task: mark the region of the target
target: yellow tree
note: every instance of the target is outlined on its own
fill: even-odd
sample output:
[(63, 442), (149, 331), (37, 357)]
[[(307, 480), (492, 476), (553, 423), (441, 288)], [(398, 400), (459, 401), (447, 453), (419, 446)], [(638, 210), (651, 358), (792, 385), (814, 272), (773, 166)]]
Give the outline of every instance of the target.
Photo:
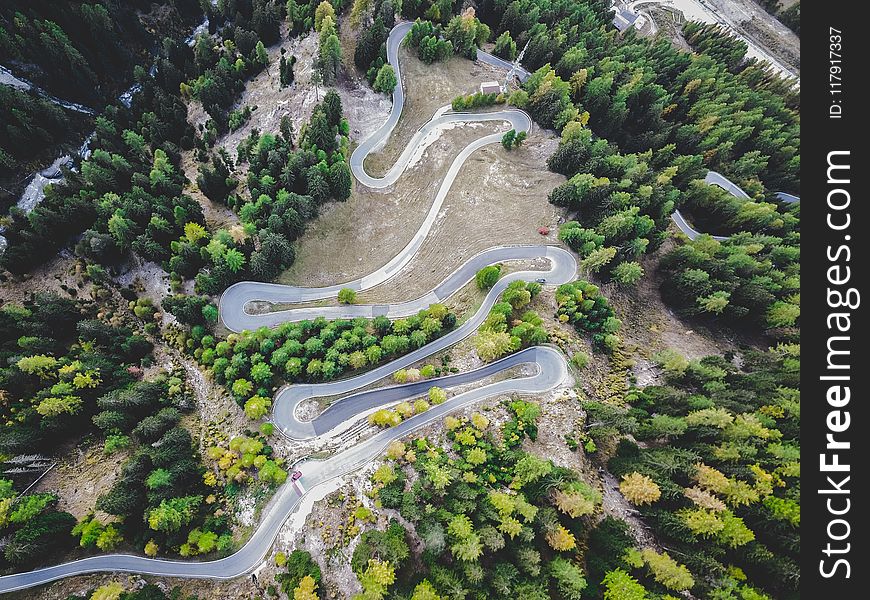
[(318, 6), (315, 11), (315, 31), (320, 32), (323, 24), (324, 18), (328, 16), (331, 22), (335, 24), (336, 18), (335, 8), (326, 0), (323, 0)]
[(620, 492), (633, 504), (638, 505), (651, 504), (657, 501), (661, 495), (661, 491), (659, 487), (652, 479), (647, 476), (636, 472), (624, 476), (620, 486)]
[(318, 596), (316, 592), (317, 584), (313, 578), (309, 575), (305, 575), (300, 581), (298, 585), (293, 592), (293, 600), (318, 600)]
[(594, 512), (595, 508), (595, 504), (593, 500), (588, 498), (578, 491), (569, 491), (565, 492), (560, 490), (555, 493), (554, 498), (556, 506), (561, 512), (567, 514), (573, 518), (577, 518)]
[(476, 412), (471, 415), (471, 422), (474, 427), (480, 431), (484, 430), (488, 427), (489, 423), (489, 419), (485, 416), (480, 413)]
[(694, 503), (698, 507), (712, 510), (717, 512), (726, 510), (726, 504), (709, 492), (696, 486), (684, 489), (684, 495)]
[(548, 532), (545, 537), (551, 548), (558, 551), (568, 551), (574, 549), (576, 546), (575, 536), (562, 525), (558, 525)]
[(411, 600), (442, 600), (442, 597), (437, 594), (437, 591), (427, 579), (425, 579), (415, 587)]
[(641, 551), (641, 556), (648, 566), (654, 577), (660, 584), (669, 589), (675, 591), (682, 591), (687, 590), (694, 586), (694, 579), (686, 566), (678, 563), (666, 553), (659, 553), (650, 548), (646, 548)]
[(406, 449), (405, 444), (399, 440), (395, 440), (389, 444), (386, 451), (386, 456), (393, 460), (397, 460), (401, 458), (405, 455)]
[(92, 600), (118, 600), (124, 591), (124, 590), (120, 583), (116, 582), (112, 582), (96, 589), (89, 599)]
[(395, 568), (390, 562), (377, 559), (369, 559), (367, 567), (365, 571), (359, 574), (359, 579), (364, 591), (365, 597), (381, 598), (386, 592), (388, 587), (395, 582)]

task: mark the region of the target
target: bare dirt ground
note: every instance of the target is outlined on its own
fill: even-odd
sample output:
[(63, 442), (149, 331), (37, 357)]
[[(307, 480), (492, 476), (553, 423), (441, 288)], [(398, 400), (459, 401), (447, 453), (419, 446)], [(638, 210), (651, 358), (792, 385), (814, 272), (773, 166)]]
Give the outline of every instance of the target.
[(352, 143), (358, 143), (365, 139), (386, 121), (392, 105), (391, 96), (375, 92), (368, 84), (363, 74), (357, 71), (353, 59), (355, 47), (360, 31), (352, 28), (347, 17), (339, 21), (339, 34), (342, 47), (343, 71), (340, 76), (337, 90), (342, 99), (344, 114), (349, 121), (351, 133), (350, 138)]
[[(302, 123), (307, 121), (316, 105), (327, 91), (322, 85), (316, 90), (311, 83), (312, 65), (318, 49), (318, 39), (316, 34), (312, 33), (304, 37), (291, 39), (268, 48), (270, 66), (246, 83), (244, 90), (236, 103), (235, 108), (249, 107), (256, 108), (247, 122), (241, 127), (218, 138), (215, 148), (225, 148), (235, 160), (237, 145), (255, 129), (264, 132), (278, 132), (282, 117), (289, 116), (292, 120), (297, 134)], [(211, 201), (200, 192), (196, 185), (198, 163), (193, 149), (182, 153), (182, 168), (190, 183), (186, 191), (202, 205), (206, 220), (210, 228), (229, 228), (239, 223), (238, 216), (226, 206)], [(281, 90), (279, 86), (279, 64), (282, 46), (286, 51), (286, 57), (296, 56), (297, 61), (294, 67), (295, 82)], [(198, 130), (209, 118), (198, 101), (194, 100), (188, 104), (188, 121)], [(288, 40), (286, 24), (282, 22), (282, 40)]]
[(80, 281), (76, 271), (76, 260), (71, 253), (65, 253), (57, 256), (23, 277), (14, 276), (7, 276), (0, 284), (0, 304), (9, 302), (19, 304), (30, 297), (31, 293), (50, 292), (63, 296), (68, 296), (68, 292), (62, 286), (76, 290), (76, 294), (81, 297), (90, 297), (86, 292), (88, 287), (77, 288)]
[(308, 224), (306, 231), (296, 244), (296, 260), (293, 266), (278, 278), (278, 282), (310, 286), (326, 285), (352, 280), (367, 274), (386, 263), (407, 244), (419, 227), (427, 212), (453, 157), (466, 145), (471, 133), (457, 131), (455, 136), (445, 135), (430, 147), (428, 160), (413, 168), (388, 190), (372, 190), (356, 184), (350, 199), (343, 203), (329, 203), (323, 206), (319, 217)]
[(652, 360), (654, 354), (668, 348), (676, 350), (689, 359), (698, 359), (711, 355), (720, 355), (728, 351), (739, 353), (742, 346), (750, 346), (761, 349), (766, 348), (768, 344), (762, 336), (753, 336), (724, 329), (713, 330), (698, 321), (688, 321), (679, 317), (662, 299), (659, 287), (660, 281), (656, 274), (659, 260), (673, 242), (668, 242), (656, 255), (646, 257), (641, 261), (647, 275), (633, 288), (624, 288), (614, 284), (601, 284), (602, 291), (608, 298), (616, 314), (623, 324), (619, 334), (626, 344), (626, 350), (631, 358), (632, 373), (636, 380), (636, 384), (642, 386), (660, 383), (660, 370)]
[[(546, 202), (546, 194), (564, 179), (546, 170), (542, 164), (558, 143), (552, 134), (534, 128), (525, 146), (509, 153), (496, 146), (482, 148), (468, 159), (445, 201), (438, 220), (420, 252), (403, 273), (376, 293), (390, 294), (394, 300), (413, 297), (428, 290), (474, 252), (499, 244), (540, 242), (537, 226), (556, 223), (557, 211)], [(278, 279), (282, 283), (312, 286), (348, 281), (372, 272), (393, 257), (411, 238), (425, 216), (453, 158), (468, 142), (499, 129), (478, 125), (446, 130), (388, 191), (375, 191), (357, 186), (348, 202), (327, 204), (296, 245), (297, 259), (293, 266)], [(493, 78), (487, 67), (459, 58), (433, 66), (425, 65), (403, 48), (402, 63), (406, 80), (416, 82), (408, 88), (405, 109), (394, 133), (382, 151), (371, 157), (375, 162), (366, 166), (386, 170), (394, 161), (414, 132), (439, 109), (459, 94), (473, 92), (483, 78)], [(346, 112), (356, 106), (374, 107), (378, 122), (368, 115), (361, 129), (350, 112), (352, 138), (361, 139), (385, 120), (390, 105), (383, 95), (372, 98), (365, 82), (348, 92), (356, 80), (352, 76), (339, 87), (343, 97), (350, 96), (345, 103)], [(447, 257), (442, 248), (456, 248)], [(424, 278), (419, 265), (426, 264)]]
[(188, 181), (184, 191), (201, 205), (207, 226), (210, 231), (218, 229), (229, 229), (240, 223), (238, 216), (226, 205), (212, 201), (201, 192), (196, 183), (199, 165), (193, 150), (186, 150), (181, 153), (181, 168)]
[(644, 12), (650, 15), (652, 21), (645, 27), (645, 31), (654, 23), (658, 34), (670, 39), (671, 43), (678, 49), (688, 52), (692, 52), (692, 48), (685, 40), (682, 34), (682, 24), (686, 21), (682, 14), (671, 7), (655, 4), (651, 4), (644, 7)]
[[(562, 176), (546, 170), (543, 162), (555, 149), (557, 142), (552, 135), (534, 126), (528, 144), (509, 152), (496, 145), (484, 147), (471, 156), (456, 179), (426, 240), (407, 267), (394, 278), (377, 289), (373, 299), (380, 300), (409, 294), (411, 298), (431, 289), (470, 257), (488, 248), (500, 245), (557, 243), (556, 228), (562, 210), (546, 202), (547, 193), (565, 180)], [(537, 230), (542, 226), (547, 226), (552, 233), (543, 237)]]
[[(58, 509), (69, 512), (79, 520), (93, 511), (97, 498), (110, 488), (119, 475), (123, 464), (129, 457), (129, 451), (120, 450), (110, 455), (104, 454), (102, 444), (85, 441), (64, 454), (55, 468), (30, 490), (34, 493), (41, 492), (53, 492), (59, 497)], [(97, 512), (97, 517), (104, 522), (113, 518), (109, 515)]]
[(438, 109), (451, 103), (456, 96), (473, 93), (479, 90), (480, 83), (484, 81), (504, 78), (504, 73), (487, 64), (472, 62), (464, 58), (455, 56), (446, 61), (431, 65), (427, 65), (418, 59), (415, 51), (400, 47), (399, 58), (406, 95), (402, 116), (386, 143), (382, 148), (368, 156), (365, 163), (366, 170), (373, 176), (383, 175), (395, 162), (411, 138), (423, 124), (430, 120)]
[[(535, 128), (525, 146), (509, 152), (495, 145), (480, 149), (467, 160), (444, 202), (436, 222), (416, 256), (398, 276), (364, 296), (366, 301), (397, 301), (414, 298), (431, 289), (469, 257), (487, 248), (504, 244), (552, 243), (556, 241), (555, 232), (546, 238), (538, 233), (539, 226), (546, 225), (554, 231), (560, 212), (545, 200), (550, 190), (563, 181), (563, 177), (545, 170), (543, 163), (558, 143), (552, 135)], [(297, 243), (297, 261), (278, 281), (307, 286), (326, 285), (355, 279), (371, 272), (389, 261), (413, 236), (429, 209), (446, 170), (458, 150), (481, 133), (477, 130), (466, 131), (462, 128), (446, 133), (428, 149), (422, 161), (405, 173), (390, 191), (383, 193), (357, 187), (347, 203), (328, 205)]]
[(756, 7), (755, 13), (749, 19), (739, 22), (738, 28), (745, 35), (762, 46), (791, 68), (796, 74), (800, 75), (800, 38), (777, 19), (750, 1), (743, 1), (744, 5)]

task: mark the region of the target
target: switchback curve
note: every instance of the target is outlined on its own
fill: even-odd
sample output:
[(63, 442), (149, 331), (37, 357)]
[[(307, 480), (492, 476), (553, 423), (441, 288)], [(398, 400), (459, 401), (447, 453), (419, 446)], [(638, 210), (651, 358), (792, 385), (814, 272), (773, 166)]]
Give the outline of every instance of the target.
[[(743, 189), (720, 173), (713, 171), (708, 171), (704, 179), (705, 183), (718, 186), (726, 191), (739, 198), (748, 199), (752, 199)], [(672, 219), (679, 229), (691, 240), (694, 240), (703, 233), (696, 230), (688, 223), (679, 210), (675, 210), (672, 214)], [(789, 204), (799, 202), (800, 198), (794, 195), (783, 192), (775, 192), (777, 199), (782, 202)], [(727, 240), (731, 236), (710, 235), (714, 240), (721, 241)]]
[[(441, 381), (445, 386), (477, 381), (499, 371), (523, 364), (536, 365), (536, 373), (531, 376), (503, 380), (459, 394), (326, 460), (303, 462), (299, 467), (305, 474), (304, 479), (283, 485), (264, 510), (260, 524), (246, 544), (234, 554), (218, 560), (200, 562), (159, 559), (120, 554), (96, 556), (31, 571), (0, 577), (0, 594), (44, 584), (66, 577), (97, 572), (131, 572), (170, 577), (232, 579), (251, 572), (267, 554), (282, 524), (298, 506), (308, 486), (308, 491), (338, 477), (358, 469), (377, 457), (392, 440), (398, 439), (458, 409), (488, 397), (509, 393), (540, 393), (557, 387), (568, 376), (567, 364), (561, 353), (551, 347), (539, 346), (524, 350), (481, 369)], [(473, 317), (460, 327), (418, 350), (359, 377), (335, 383), (350, 392), (470, 335), (486, 317), (490, 308), (511, 280), (546, 275), (548, 284), (564, 283), (574, 278), (577, 263), (569, 252), (553, 246), (519, 246), (492, 249), (473, 257), (442, 283), (453, 285), (471, 272), (475, 260), (489, 261), (505, 251), (513, 258), (548, 257), (553, 268), (547, 273), (537, 271), (513, 273), (501, 279), (490, 291)], [(398, 111), (395, 103), (387, 123), (375, 133), (385, 140), (398, 120), (403, 102), (397, 55), (398, 46), (411, 24), (400, 24), (391, 32), (387, 47), (399, 80), (394, 97), (398, 94)], [(437, 115), (431, 122), (433, 127), (449, 121), (436, 121), (444, 116), (456, 121), (506, 120), (519, 130), (527, 131), (532, 122), (523, 111), (509, 110), (488, 113)], [(276, 400), (275, 420), (279, 421), (285, 406), (289, 416), (304, 394), (308, 397), (335, 393), (327, 387), (296, 386), (284, 388)], [(251, 283), (248, 287), (238, 284), (228, 289), (229, 304), (221, 299), (221, 318), (226, 318), (228, 306), (242, 314), (253, 291), (269, 294), (273, 284)], [(407, 165), (401, 157), (388, 176), (377, 180), (360, 171), (365, 154), (360, 154), (351, 169), (363, 184), (372, 183), (372, 187), (389, 187), (389, 177), (398, 177)], [(422, 242), (421, 237), (417, 245), (392, 266), (393, 270), (375, 274), (351, 283), (365, 289), (386, 280), (408, 262)], [(483, 145), (500, 141), (500, 133), (479, 139), (466, 147), (451, 167), (458, 169), (470, 153)], [(338, 402), (323, 417), (323, 426), (336, 421), (348, 410)], [(408, 384), (404, 386), (393, 386), (388, 394), (417, 395), (420, 385)], [(318, 298), (331, 297), (348, 284), (318, 289), (312, 293)], [(285, 287), (275, 293), (304, 295), (303, 288)], [(351, 397), (352, 403), (369, 403), (366, 393)], [(452, 182), (452, 178), (444, 180), (439, 193), (445, 194)], [(528, 256), (516, 256), (517, 252), (527, 252), (534, 249)], [(416, 136), (412, 143), (418, 143), (424, 138)], [(300, 430), (297, 435), (311, 437)], [(282, 402), (283, 394), (292, 395)], [(430, 293), (438, 296), (437, 288)], [(374, 142), (367, 148), (378, 147)], [(414, 240), (403, 253), (413, 246)], [(317, 434), (316, 427), (310, 433)]]

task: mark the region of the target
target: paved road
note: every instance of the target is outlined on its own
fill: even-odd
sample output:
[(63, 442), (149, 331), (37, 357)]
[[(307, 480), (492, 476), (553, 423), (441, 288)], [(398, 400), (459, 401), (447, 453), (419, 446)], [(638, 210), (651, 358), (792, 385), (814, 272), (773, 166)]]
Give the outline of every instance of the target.
[[(452, 112), (449, 105), (440, 108), (430, 120), (421, 129), (417, 131), (396, 162), (382, 178), (374, 177), (365, 172), (364, 161), (369, 154), (383, 147), (398, 122), (404, 107), (404, 90), (398, 53), (403, 40), (414, 23), (403, 22), (396, 25), (390, 32), (387, 42), (387, 59), (396, 72), (397, 84), (393, 91), (393, 103), (387, 121), (355, 149), (350, 158), (350, 164), (353, 174), (360, 183), (372, 188), (382, 189), (390, 186), (401, 176), (420, 144), (424, 141), (429, 133), (450, 123), (465, 122), (505, 121), (518, 131), (529, 131), (532, 119), (523, 111), (512, 108), (489, 112)], [(503, 134), (493, 134), (469, 144), (455, 160), (439, 192), (445, 195), (462, 164), (472, 152), (485, 145), (500, 142)], [(512, 64), (478, 49), (478, 60), (510, 70)], [(518, 75), (522, 81), (531, 74), (522, 69)]]
[[(704, 180), (708, 185), (715, 185), (721, 188), (739, 198), (748, 199), (752, 199), (743, 189), (720, 173), (709, 170)], [(702, 234), (690, 226), (679, 210), (675, 210), (672, 215), (672, 219), (681, 231), (692, 241)], [(799, 202), (800, 198), (794, 195), (783, 192), (775, 192), (777, 199), (788, 204)], [(716, 240), (721, 241), (727, 240), (729, 236), (724, 236), (712, 235), (711, 237)]]
[(486, 266), (512, 260), (544, 258), (552, 264), (549, 272), (533, 271), (509, 274), (504, 280), (546, 278), (548, 283), (560, 284), (571, 280), (576, 272), (576, 261), (571, 253), (557, 246), (541, 245), (493, 247), (470, 257), (431, 291), (415, 300), (392, 304), (366, 305), (342, 305), (326, 307), (303, 307), (251, 315), (246, 308), (250, 302), (259, 301), (290, 304), (336, 297), (340, 289), (347, 287), (358, 291), (369, 289), (385, 281), (402, 269), (383, 268), (365, 277), (343, 284), (317, 288), (308, 288), (260, 282), (240, 282), (227, 289), (219, 301), (219, 311), (223, 324), (232, 331), (253, 330), (263, 326), (274, 327), (284, 322), (311, 319), (322, 316), (330, 319), (383, 316), (399, 318), (414, 314), (433, 303), (442, 302), (473, 279), (478, 270)]
[[(503, 134), (497, 133), (483, 137), (468, 144), (453, 161), (424, 220), (408, 244), (386, 264), (372, 273), (356, 280), (326, 287), (310, 288), (255, 282), (240, 282), (226, 289), (219, 302), (221, 321), (232, 331), (277, 325), (287, 320), (287, 311), (257, 315), (250, 314), (244, 308), (248, 302), (259, 300), (275, 303), (296, 303), (335, 297), (340, 289), (345, 288), (361, 291), (383, 283), (401, 271), (411, 260), (422, 245), (437, 217), (449, 190), (467, 158), (478, 149), (486, 145), (500, 142)], [(460, 113), (448, 112), (449, 106), (443, 107), (413, 136), (396, 162), (382, 178), (373, 177), (365, 172), (364, 163), (367, 156), (385, 143), (398, 121), (404, 105), (404, 94), (398, 52), (401, 43), (413, 24), (405, 22), (397, 25), (391, 30), (387, 43), (388, 62), (395, 68), (398, 82), (393, 92), (393, 105), (386, 122), (358, 146), (351, 156), (350, 162), (353, 174), (362, 185), (378, 189), (389, 187), (401, 176), (417, 149), (423, 143), (430, 132), (449, 123), (460, 122), (505, 121), (518, 131), (530, 131), (531, 120), (527, 113), (514, 109), (477, 113)], [(491, 249), (474, 258), (471, 263), (460, 268), (463, 285), (482, 266), (505, 260), (543, 256), (544, 247), (538, 247), (539, 253), (513, 248)], [(455, 291), (458, 279), (448, 279), (427, 296), (416, 301), (417, 311), (432, 302), (421, 304), (427, 298), (437, 297), (442, 299)], [(300, 320), (318, 314), (338, 319), (337, 309), (312, 309), (295, 309)], [(349, 312), (354, 316), (372, 316), (384, 313), (384, 307), (355, 307)], [(477, 55), (494, 65), (510, 68), (510, 63), (481, 51)], [(404, 309), (409, 310), (413, 303), (406, 303)], [(390, 316), (402, 316), (399, 311)]]
[[(486, 63), (499, 68), (502, 68), (509, 71), (513, 67), (513, 63), (488, 53), (478, 48), (477, 53), (477, 59), (482, 62)], [(531, 76), (530, 72), (524, 68), (520, 67), (516, 73), (518, 79), (523, 83)]]
[[(436, 406), (323, 461), (306, 461), (297, 466), (304, 474), (298, 485), (283, 485), (264, 510), (260, 524), (248, 542), (239, 551), (221, 560), (202, 562), (155, 559), (131, 555), (102, 555), (29, 572), (0, 577), (0, 593), (32, 587), (70, 576), (102, 571), (129, 572), (171, 577), (229, 579), (248, 574), (264, 559), (284, 521), (295, 511), (303, 495), (333, 479), (363, 467), (378, 456), (391, 441), (400, 438), (460, 408), (489, 397), (509, 393), (540, 393), (554, 388), (567, 378), (567, 365), (561, 353), (550, 347), (533, 347), (476, 370), (424, 382), (389, 387), (376, 393), (363, 391), (338, 401), (314, 421), (304, 423), (295, 418), (294, 410), (302, 400), (316, 396), (347, 394), (443, 349), (470, 335), (480, 325), (509, 281), (545, 277), (549, 286), (573, 280), (577, 266), (573, 255), (559, 247), (541, 245), (492, 248), (470, 258), (428, 295), (410, 302), (391, 305), (335, 307), (316, 311), (331, 317), (361, 314), (399, 316), (444, 298), (469, 281), (481, 266), (515, 258), (547, 258), (551, 270), (510, 273), (494, 285), (475, 314), (463, 325), (410, 354), (357, 377), (327, 384), (287, 386), (277, 394), (273, 419), (287, 436), (303, 438), (321, 434), (373, 407), (423, 394), (431, 384), (450, 386), (473, 382), (514, 366), (529, 364), (537, 366), (535, 375), (504, 380), (459, 394)], [(309, 316), (309, 309), (301, 308), (265, 316), (248, 315), (243, 308), (250, 300), (261, 299), (280, 302), (296, 302), (335, 296), (341, 287), (366, 289), (387, 280), (411, 259), (431, 225), (424, 225), (414, 238), (422, 236), (416, 246), (413, 242), (380, 271), (348, 284), (310, 289), (245, 281), (228, 289), (220, 300), (220, 315), (229, 328), (257, 327)], [(514, 110), (453, 117), (461, 121), (497, 118), (508, 121), (517, 129), (529, 130), (530, 121), (523, 112)], [(454, 162), (435, 202), (440, 203), (462, 162), (479, 146), (501, 140), (489, 135), (469, 145)], [(372, 136), (379, 139), (362, 144), (371, 150), (391, 132), (401, 111), (394, 108), (387, 123)], [(391, 32), (389, 44), (391, 63), (397, 58), (398, 44), (411, 24), (401, 24)], [(358, 155), (356, 175), (376, 188), (390, 185), (360, 172), (365, 153)], [(400, 84), (393, 95), (401, 109), (403, 96)], [(397, 177), (405, 167), (400, 165), (390, 177)]]
[[(0, 593), (23, 589), (47, 583), (61, 578), (95, 572), (130, 572), (170, 577), (230, 579), (245, 575), (258, 566), (268, 553), (280, 528), (289, 515), (297, 508), (302, 497), (297, 486), (287, 484), (282, 487), (264, 510), (260, 524), (248, 542), (237, 552), (223, 559), (204, 562), (153, 559), (130, 555), (106, 555), (93, 557), (33, 571), (0, 577)], [(531, 348), (511, 356), (505, 367), (529, 364), (537, 366), (535, 375), (501, 381), (457, 395), (421, 414), (413, 417), (392, 428), (387, 429), (325, 461), (306, 461), (296, 466), (305, 474), (301, 480), (307, 493), (333, 479), (361, 468), (380, 455), (388, 444), (456, 410), (492, 396), (513, 393), (540, 393), (557, 387), (567, 376), (567, 365), (561, 353), (549, 346)]]
[[(380, 392), (358, 394), (338, 401), (313, 421), (303, 422), (296, 417), (295, 412), (300, 403), (313, 397), (343, 395), (373, 383), (396, 371), (443, 350), (471, 335), (483, 322), (502, 291), (514, 280), (546, 279), (546, 285), (558, 285), (572, 281), (576, 277), (577, 264), (572, 254), (560, 248), (552, 246), (526, 246), (503, 249), (520, 250), (530, 256), (543, 256), (549, 260), (551, 267), (549, 271), (525, 271), (508, 274), (497, 282), (474, 315), (459, 327), (428, 344), (397, 359), (353, 378), (321, 384), (293, 385), (282, 388), (276, 396), (273, 411), (273, 419), (278, 428), (287, 436), (294, 439), (303, 439), (326, 433), (355, 415), (391, 401), (388, 396), (382, 396)], [(465, 272), (473, 276), (477, 268), (466, 268), (476, 264), (473, 258), (441, 283), (436, 290), (446, 285), (459, 287), (470, 279)], [(479, 371), (474, 373), (462, 374), (457, 383), (467, 383), (486, 376), (489, 371)], [(401, 386), (405, 391), (392, 391), (388, 393), (399, 395), (417, 390), (416, 385)], [(295, 311), (286, 311), (285, 320), (299, 318)], [(388, 315), (394, 307), (402, 307), (405, 303), (385, 306)], [(340, 311), (358, 307), (335, 307)], [(486, 258), (488, 251), (476, 256)], [(426, 302), (420, 306), (424, 308), (432, 302)], [(420, 309), (414, 309), (408, 314), (414, 314)], [(347, 312), (343, 316), (349, 316), (354, 313)], [(491, 264), (488, 260), (480, 264)]]

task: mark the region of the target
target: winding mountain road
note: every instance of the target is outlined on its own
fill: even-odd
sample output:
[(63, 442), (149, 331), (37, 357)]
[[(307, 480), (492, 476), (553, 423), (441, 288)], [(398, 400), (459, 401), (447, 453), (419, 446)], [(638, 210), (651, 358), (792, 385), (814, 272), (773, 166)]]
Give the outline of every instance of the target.
[[(743, 189), (720, 173), (713, 171), (708, 171), (704, 179), (705, 183), (718, 186), (736, 197), (744, 199), (751, 200), (751, 198)], [(703, 233), (696, 230), (688, 223), (679, 210), (675, 210), (672, 214), (672, 219), (679, 229), (691, 240), (694, 240)], [(799, 202), (800, 198), (794, 195), (783, 192), (775, 192), (777, 199), (782, 202), (788, 204)], [(724, 241), (730, 238), (727, 236), (711, 235), (712, 238), (718, 241)]]
[[(363, 467), (378, 456), (388, 444), (456, 410), (492, 396), (511, 393), (538, 394), (555, 388), (564, 382), (569, 372), (563, 354), (548, 345), (529, 348), (472, 371), (415, 383), (356, 393), (338, 400), (311, 422), (300, 421), (294, 412), (301, 402), (312, 397), (349, 394), (425, 357), (442, 350), (472, 334), (485, 319), (500, 293), (515, 279), (545, 278), (547, 286), (572, 281), (578, 267), (572, 254), (558, 247), (543, 245), (494, 247), (471, 257), (427, 295), (409, 302), (367, 306), (307, 307), (256, 315), (245, 310), (249, 302), (295, 303), (334, 297), (343, 286), (362, 291), (388, 280), (410, 262), (426, 236), (455, 177), (469, 155), (482, 146), (500, 141), (501, 133), (478, 139), (464, 148), (452, 163), (426, 218), (410, 243), (393, 259), (376, 272), (352, 282), (320, 288), (307, 288), (246, 281), (227, 288), (220, 301), (220, 318), (230, 330), (238, 331), (321, 315), (330, 318), (385, 315), (394, 318), (413, 313), (447, 297), (471, 280), (480, 267), (508, 260), (544, 258), (551, 264), (548, 271), (526, 271), (507, 274), (491, 289), (474, 315), (459, 327), (415, 351), (354, 378), (323, 384), (285, 386), (276, 396), (272, 419), (285, 435), (300, 440), (324, 434), (371, 409), (424, 394), (432, 384), (448, 387), (475, 382), (522, 364), (536, 367), (533, 375), (501, 380), (457, 395), (326, 460), (307, 460), (296, 466), (305, 474), (298, 482), (284, 484), (264, 509), (262, 519), (247, 543), (234, 554), (218, 560), (199, 562), (150, 558), (120, 554), (96, 556), (36, 570), (0, 577), (0, 593), (28, 588), (71, 576), (97, 572), (130, 572), (170, 577), (232, 579), (253, 571), (267, 555), (282, 524), (297, 509), (303, 496), (329, 481)], [(380, 179), (367, 174), (362, 166), (367, 155), (384, 144), (401, 116), (404, 101), (397, 50), (411, 24), (402, 22), (391, 31), (388, 42), (388, 59), (396, 71), (399, 82), (393, 94), (394, 104), (387, 122), (357, 148), (351, 157), (352, 172), (361, 184), (384, 190), (398, 179), (429, 132), (448, 123), (501, 120), (518, 130), (529, 131), (532, 122), (527, 114), (514, 108), (484, 113), (452, 113), (443, 108), (413, 137), (394, 166)], [(503, 67), (501, 59), (483, 53), (485, 62)], [(528, 72), (519, 72), (521, 80)]]
[(412, 315), (434, 303), (442, 302), (472, 280), (480, 269), (486, 266), (512, 260), (547, 259), (552, 267), (547, 271), (530, 271), (511, 274), (500, 280), (506, 282), (517, 279), (544, 278), (550, 283), (566, 283), (575, 275), (577, 266), (573, 254), (559, 247), (547, 245), (522, 245), (490, 248), (469, 258), (431, 291), (416, 299), (394, 304), (360, 305), (343, 305), (323, 307), (302, 307), (279, 311), (256, 313), (248, 312), (247, 308), (251, 302), (286, 303), (290, 304), (336, 297), (340, 289), (366, 290), (385, 281), (401, 269), (379, 269), (376, 273), (354, 281), (327, 287), (309, 288), (259, 282), (240, 282), (226, 289), (219, 302), (219, 311), (223, 324), (232, 331), (253, 330), (263, 326), (274, 327), (284, 322), (315, 318), (321, 316), (330, 319), (385, 316), (394, 319)]
[(410, 418), (324, 461), (308, 460), (296, 466), (304, 473), (305, 492), (295, 484), (289, 482), (282, 487), (264, 510), (260, 524), (246, 544), (235, 553), (223, 559), (201, 562), (156, 559), (139, 556), (118, 554), (97, 556), (32, 571), (0, 577), (0, 593), (18, 590), (40, 585), (66, 577), (96, 572), (129, 572), (169, 577), (231, 579), (245, 575), (255, 569), (268, 553), (279, 530), (288, 517), (295, 511), (304, 495), (313, 489), (334, 479), (363, 467), (382, 453), (389, 443), (433, 422), (458, 409), (495, 395), (514, 393), (540, 393), (557, 387), (567, 376), (567, 366), (561, 353), (547, 345), (530, 348), (500, 360), (500, 370), (525, 364), (537, 366), (536, 373), (530, 376), (505, 380), (459, 394), (419, 415)]

